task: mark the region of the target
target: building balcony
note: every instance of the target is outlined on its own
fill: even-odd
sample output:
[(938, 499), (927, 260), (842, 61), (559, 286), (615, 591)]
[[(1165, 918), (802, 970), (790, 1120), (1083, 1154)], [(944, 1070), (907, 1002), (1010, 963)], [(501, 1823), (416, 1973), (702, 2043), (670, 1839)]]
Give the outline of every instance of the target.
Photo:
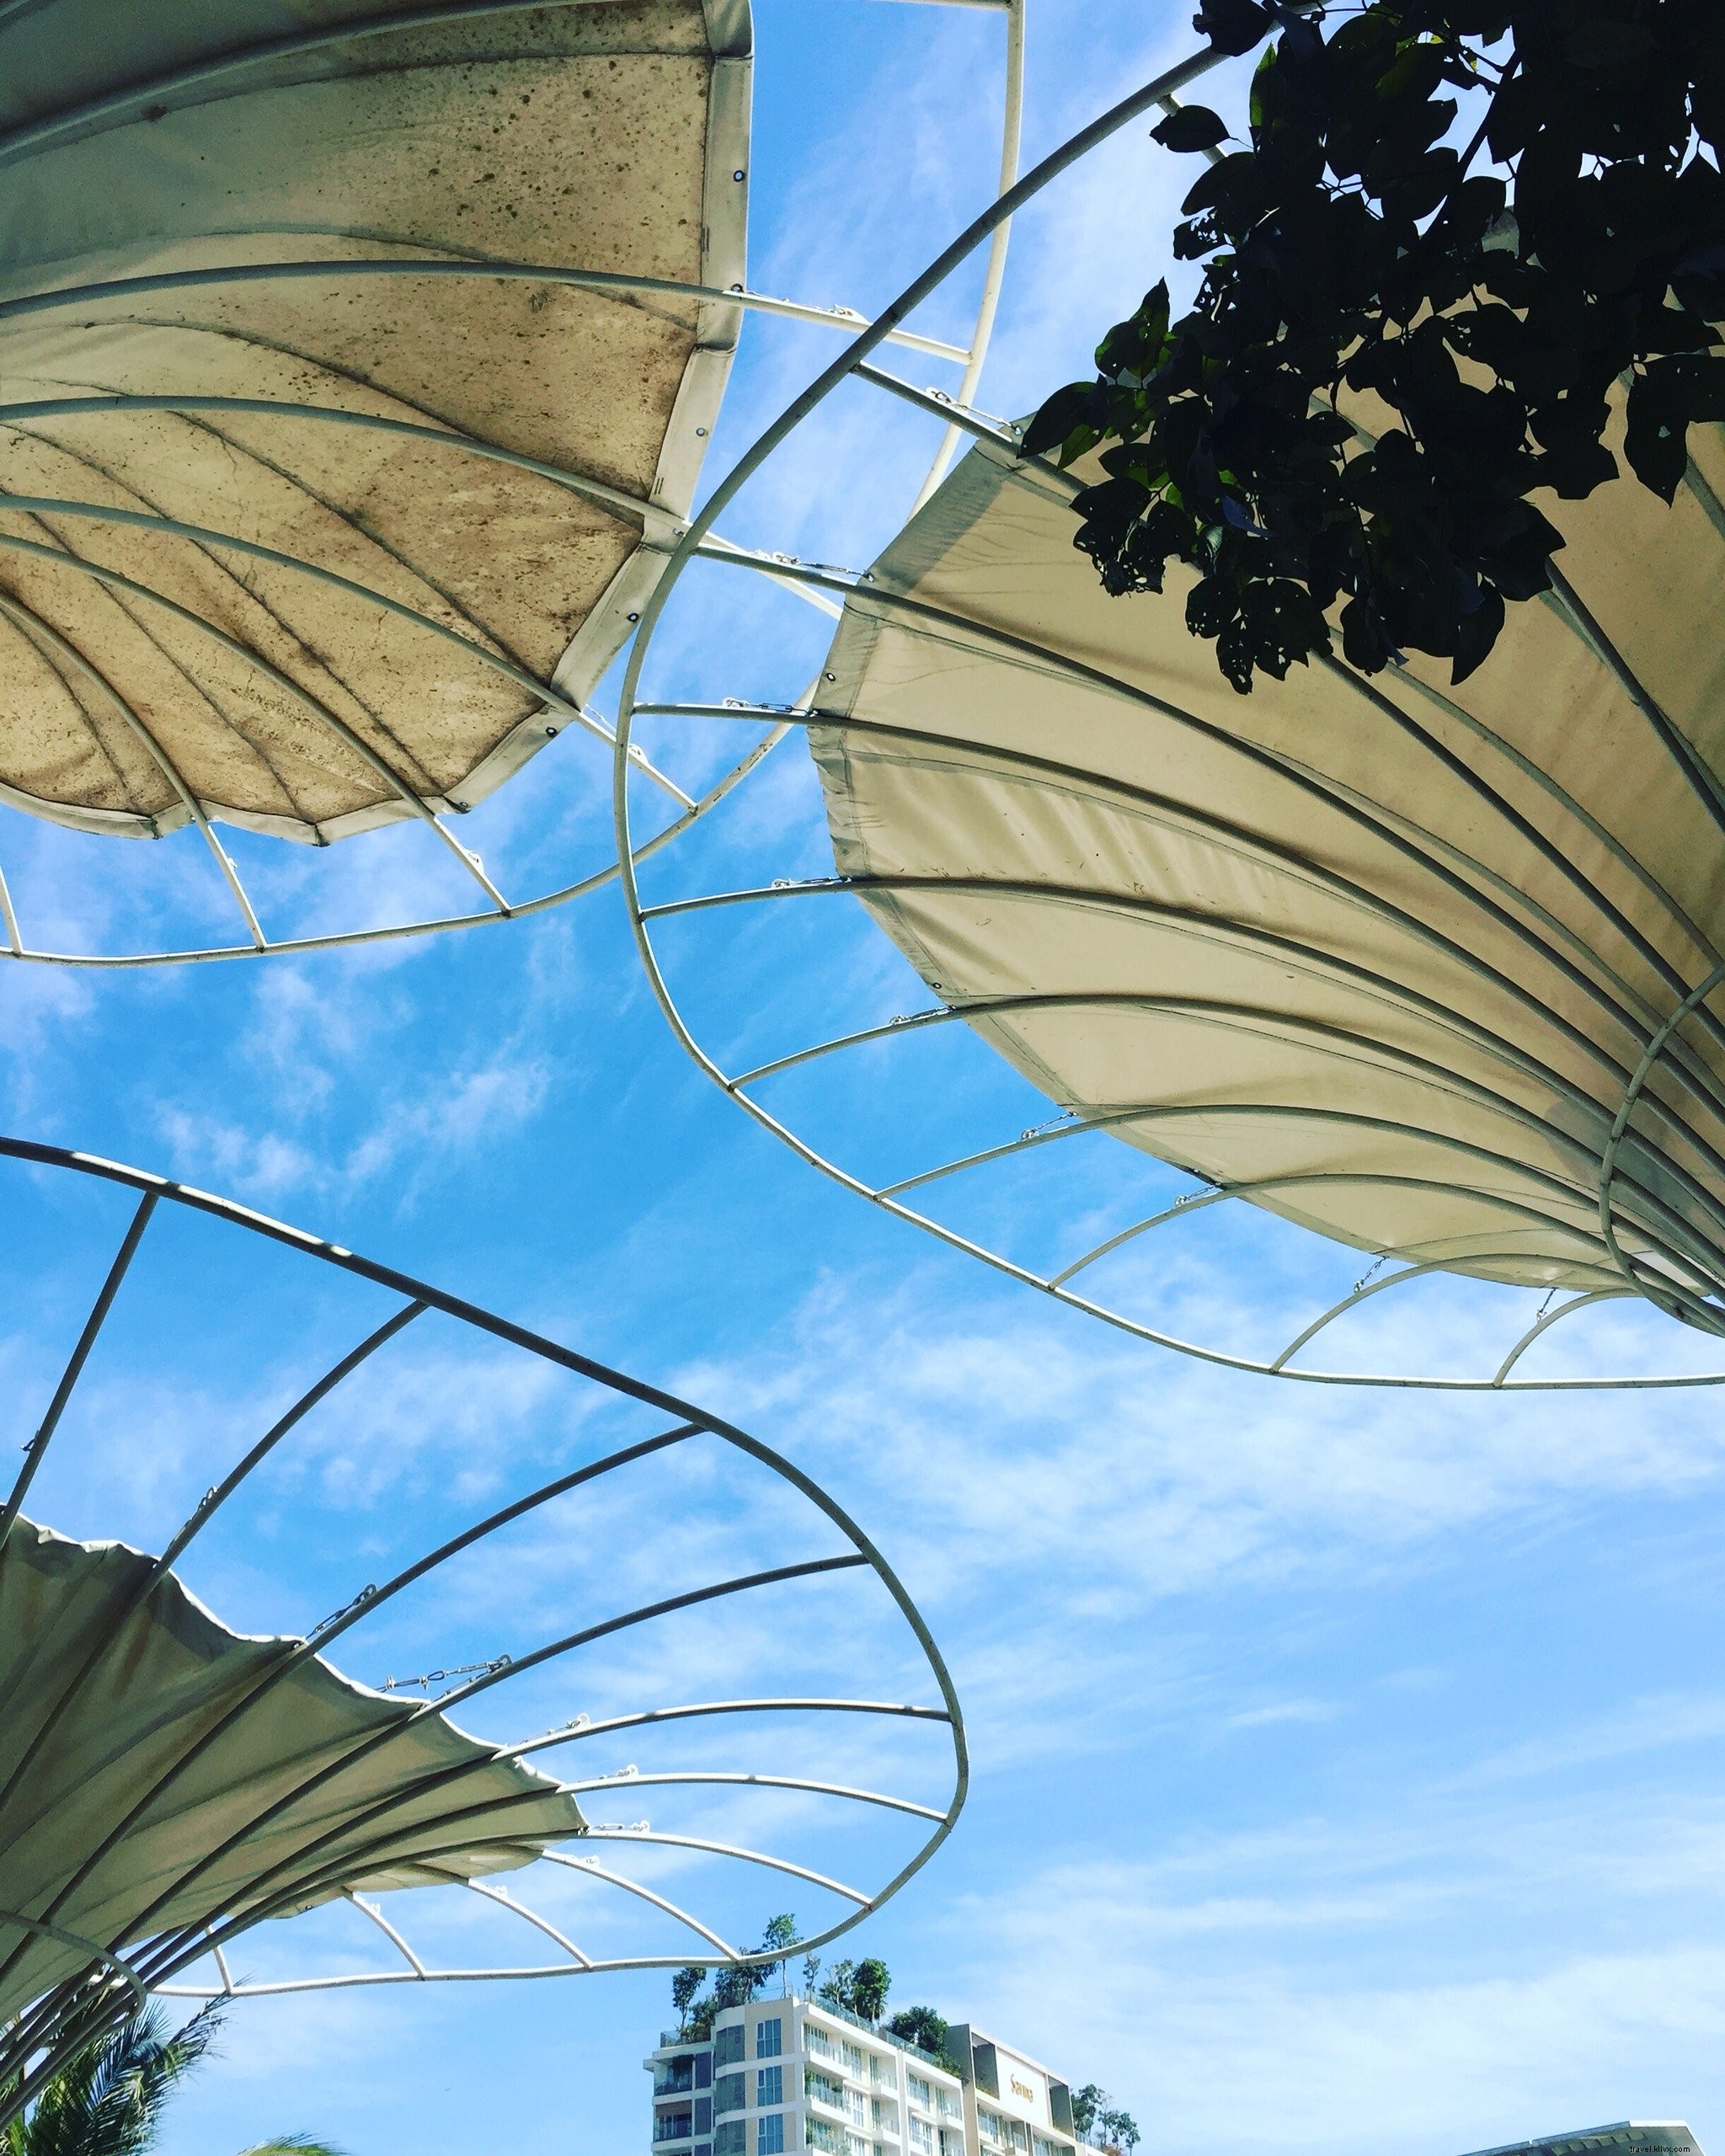
[[(848, 2009), (822, 2001), (809, 2001), (820, 2013), (849, 2024), (868, 2035), (872, 2041), (889, 2047), (947, 2072), (951, 2070), (946, 2058), (871, 2022)], [(805, 2035), (809, 2033), (809, 2025), (805, 2024)]]
[(654, 2142), (655, 2146), (664, 2143), (692, 2140), (693, 2137), (693, 2114), (688, 2111), (667, 2114), (656, 2117), (654, 2123)]

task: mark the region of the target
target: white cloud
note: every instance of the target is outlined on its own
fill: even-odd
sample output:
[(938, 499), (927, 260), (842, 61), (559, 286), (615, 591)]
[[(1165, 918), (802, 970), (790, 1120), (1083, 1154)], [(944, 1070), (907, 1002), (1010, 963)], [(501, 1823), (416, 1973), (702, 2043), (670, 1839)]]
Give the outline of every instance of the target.
[[(338, 1074), (309, 1053), (280, 1054), (281, 1110), (298, 1130), (241, 1126), (181, 1102), (163, 1103), (155, 1121), (177, 1176), (250, 1198), (352, 1190), (390, 1179), (403, 1205), (409, 1204), (430, 1162), (445, 1170), (451, 1160), (497, 1146), (537, 1116), (551, 1083), (551, 1068), (543, 1056), (506, 1048), (485, 1059), (444, 1070), (420, 1069), (408, 1091), (392, 1087), (339, 1158), (330, 1158), (328, 1119), (315, 1134), (305, 1125), (335, 1091)], [(285, 1022), (281, 1038), (291, 1040), (297, 1029)]]
[(771, 1352), (745, 1373), (708, 1361), (687, 1374), (690, 1390), (728, 1397), (742, 1417), (801, 1432), (823, 1463), (879, 1493), (913, 1482), (927, 1502), (919, 1521), (939, 1542), (943, 1577), (980, 1579), (991, 1566), (1031, 1559), (1084, 1580), (1079, 1593), (1138, 1604), (1233, 1577), (1280, 1576), (1345, 1563), (1401, 1561), (1425, 1539), (1533, 1503), (1607, 1491), (1685, 1492), (1717, 1481), (1722, 1457), (1709, 1412), (1648, 1396), (1517, 1399), (1324, 1390), (1217, 1371), (1112, 1337), (1090, 1322), (1046, 1314), (1033, 1296), (1008, 1290), (960, 1302), (915, 1278), (898, 1285), (824, 1278), (780, 1328)]

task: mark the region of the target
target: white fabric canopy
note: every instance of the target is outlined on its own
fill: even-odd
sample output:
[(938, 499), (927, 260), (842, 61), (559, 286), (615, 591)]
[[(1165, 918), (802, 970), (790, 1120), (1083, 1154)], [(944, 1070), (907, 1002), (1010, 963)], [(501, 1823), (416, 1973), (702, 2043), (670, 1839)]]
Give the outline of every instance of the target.
[(1686, 2121), (1626, 2121), (1594, 2129), (1545, 2136), (1476, 2153), (1476, 2156), (1701, 2156), (1700, 2147)]
[(1172, 566), (1167, 595), (1109, 599), (1073, 540), (1069, 490), (989, 443), (975, 447), (848, 600), (812, 732), (837, 866), (927, 983), (1049, 1097), (1131, 1143), (1361, 1249), (1511, 1282), (1621, 1288), (1624, 1277), (1601, 1227), (1599, 1191), (1614, 1123), (1652, 1049), (1610, 1182), (1614, 1236), (1642, 1286), (1691, 1316), (1725, 1275), (1725, 1029), (1706, 1008), (1661, 1033), (1725, 951), (1725, 439), (1696, 430), (1695, 468), (1671, 510), (1628, 478), (1578, 504), (1539, 499), (1569, 542), (1557, 560), (1573, 592), (1514, 607), (1493, 658), (1457, 689), (1445, 664), (1419, 658), (1368, 680), (1336, 658), (1237, 696), (1183, 619), (1189, 574)]
[[(520, 264), (741, 289), (751, 45), (748, 0), (449, 0), (433, 7), (387, 0), (49, 0), (0, 24), (0, 798), (82, 829), (157, 836), (201, 812), (261, 831), (319, 842), (409, 815), (472, 805), (568, 722), (533, 694), (537, 681), (581, 700), (613, 657), (659, 572), (666, 532), (687, 507), (736, 342), (738, 310), (666, 295), (463, 274), (237, 275), (289, 263)], [(457, 445), (458, 437), (590, 481), (598, 494)], [(116, 292), (87, 288), (188, 274), (196, 280)], [(31, 296), (77, 289), (84, 296), (43, 308)]]
[[(120, 1544), (72, 1542), (20, 1517), (0, 1557), (0, 1783), (9, 1784), (0, 1806), (0, 2022), (91, 1961), (72, 1939), (118, 1949), (169, 1930), (253, 1911), (291, 1915), (345, 1892), (443, 1883), (517, 1867), (585, 1828), (578, 1806), (554, 1781), (461, 1732), (441, 1715), (351, 1683), (316, 1657), (302, 1657), (279, 1681), (265, 1681), (298, 1642), (231, 1633), (168, 1572), (138, 1602), (153, 1561)], [(64, 1940), (33, 1933), (11, 1919), (48, 1916)]]

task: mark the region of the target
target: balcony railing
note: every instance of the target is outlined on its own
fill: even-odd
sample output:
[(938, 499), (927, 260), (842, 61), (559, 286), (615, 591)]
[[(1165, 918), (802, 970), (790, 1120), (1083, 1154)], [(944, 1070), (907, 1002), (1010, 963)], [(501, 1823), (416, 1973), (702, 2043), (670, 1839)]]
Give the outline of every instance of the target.
[(820, 1999), (809, 2000), (822, 2013), (849, 2023), (868, 2034), (870, 2037), (928, 2063), (948, 2073), (953, 2071), (945, 2057), (874, 2024), (850, 2010)]
[(693, 2129), (692, 2112), (669, 2114), (655, 2119), (654, 2134), (654, 2144), (692, 2139)]

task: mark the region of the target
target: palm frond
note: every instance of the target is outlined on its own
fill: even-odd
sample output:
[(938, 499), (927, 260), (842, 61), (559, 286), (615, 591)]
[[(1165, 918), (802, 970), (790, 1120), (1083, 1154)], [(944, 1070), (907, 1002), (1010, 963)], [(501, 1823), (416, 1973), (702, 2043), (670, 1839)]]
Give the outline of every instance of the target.
[(27, 2116), (8, 2127), (5, 2156), (145, 2156), (156, 2138), (166, 2097), (210, 2049), (218, 2032), (223, 2002), (213, 2002), (170, 2036), (159, 2007), (151, 2004), (74, 2057), (43, 2089)]
[(335, 2146), (307, 2135), (290, 2134), (273, 2137), (240, 2152), (238, 2156), (345, 2156), (345, 2152)]

